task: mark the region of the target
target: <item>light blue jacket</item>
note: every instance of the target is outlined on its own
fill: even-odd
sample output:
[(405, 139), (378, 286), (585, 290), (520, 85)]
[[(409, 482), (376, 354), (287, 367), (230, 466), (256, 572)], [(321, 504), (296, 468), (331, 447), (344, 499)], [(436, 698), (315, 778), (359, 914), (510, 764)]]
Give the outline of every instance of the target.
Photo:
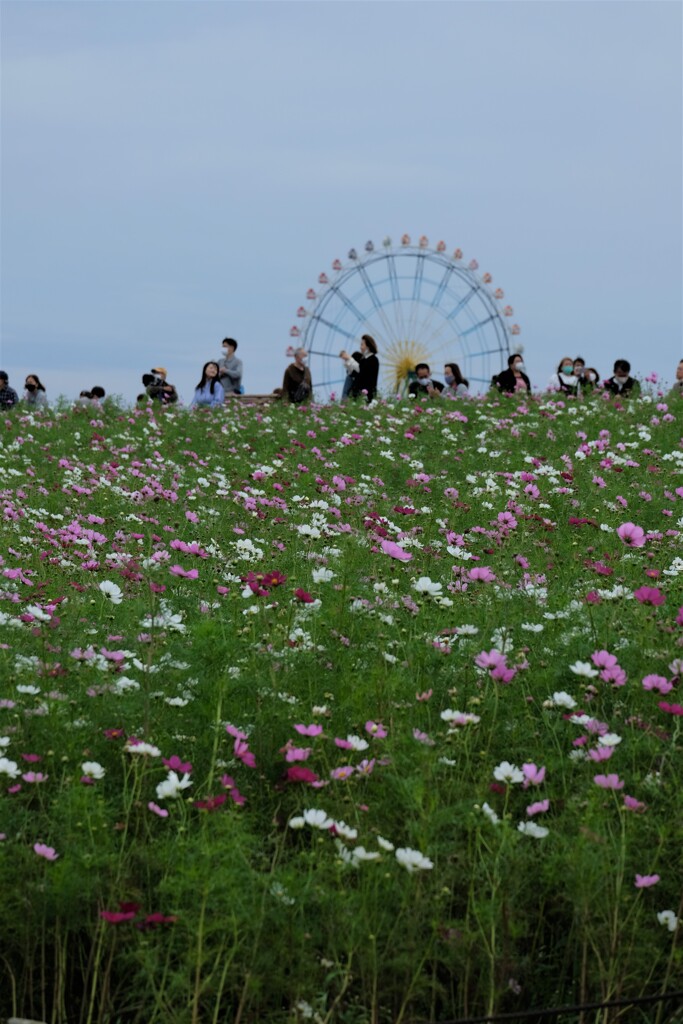
[(192, 404), (193, 407), (204, 406), (215, 407), (224, 405), (225, 394), (224, 389), (219, 381), (214, 380), (214, 390), (212, 395), (211, 390), (211, 382), (207, 381), (203, 388), (197, 388), (194, 393)]

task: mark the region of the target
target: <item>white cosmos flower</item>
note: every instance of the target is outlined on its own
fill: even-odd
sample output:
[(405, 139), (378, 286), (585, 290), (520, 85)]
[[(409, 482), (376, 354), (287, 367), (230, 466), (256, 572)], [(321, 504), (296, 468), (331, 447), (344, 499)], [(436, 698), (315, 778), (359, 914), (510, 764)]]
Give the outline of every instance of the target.
[(517, 829), (520, 833), (539, 839), (545, 838), (549, 833), (549, 829), (532, 821), (525, 822), (520, 822), (517, 827)]
[(322, 830), (328, 830), (335, 822), (327, 816), (326, 812), (320, 809), (306, 809), (303, 813), (304, 822), (312, 827)]
[(496, 812), (493, 810), (487, 802), (486, 802), (481, 805), (481, 810), (490, 821), (495, 825), (499, 824), (500, 819)]
[(121, 604), (123, 597), (121, 588), (115, 583), (106, 579), (99, 584), (99, 591), (114, 604)]
[(414, 583), (413, 588), (415, 590), (419, 593), (429, 596), (435, 596), (439, 595), (442, 589), (442, 584), (437, 582), (432, 581), (429, 577), (422, 576)]
[(152, 744), (142, 741), (135, 741), (129, 740), (124, 748), (125, 751), (133, 754), (146, 755), (153, 757), (157, 757), (161, 756), (161, 752), (159, 748)]
[(503, 761), (492, 771), (495, 779), (501, 782), (506, 782), (512, 784), (524, 782), (524, 774), (521, 769), (507, 761)]
[(0, 748), (4, 748), (10, 745), (11, 740), (9, 736), (0, 736)]
[(303, 828), (306, 824), (305, 820), (303, 816), (296, 816), (291, 818), (289, 822), (289, 827), (298, 830)]
[(105, 774), (105, 770), (101, 764), (94, 761), (87, 761), (82, 763), (81, 769), (86, 776), (97, 780), (104, 778)]
[(573, 697), (565, 691), (555, 691), (552, 696), (551, 701), (553, 705), (570, 709), (576, 707), (576, 702)]
[(352, 859), (355, 863), (373, 861), (381, 859), (381, 854), (376, 851), (367, 851), (362, 845), (354, 849), (351, 853)]
[(598, 672), (590, 663), (577, 660), (575, 663), (569, 666), (570, 671), (579, 676), (587, 678), (594, 678), (598, 676)]
[(675, 913), (671, 910), (665, 910), (657, 913), (657, 919), (660, 924), (667, 927), (669, 931), (674, 932), (679, 924), (678, 919)]
[(28, 605), (25, 609), (26, 613), (31, 615), (35, 619), (42, 622), (49, 622), (52, 617), (37, 605)]
[(335, 830), (339, 836), (347, 840), (355, 840), (358, 834), (357, 830), (346, 825), (345, 821), (339, 821), (334, 823)]
[(317, 568), (312, 571), (312, 576), (313, 582), (317, 584), (331, 581), (336, 575), (332, 570), (325, 568)]
[(521, 623), (521, 629), (525, 631), (535, 633), (539, 633), (544, 630), (544, 626), (539, 623)]
[(179, 797), (181, 792), (192, 785), (192, 781), (188, 773), (184, 773), (182, 779), (178, 775), (175, 771), (171, 770), (168, 773), (167, 779), (159, 783), (156, 788), (156, 795), (159, 800), (163, 800), (169, 798), (175, 799)]
[(619, 735), (611, 733), (607, 733), (599, 737), (598, 742), (598, 746), (609, 747), (615, 747), (623, 740)]
[(381, 849), (385, 850), (387, 852), (392, 852), (395, 848), (393, 843), (378, 835), (377, 838), (377, 842)]
[(20, 770), (16, 762), (13, 761), (4, 757), (0, 757), (0, 775), (6, 775), (10, 778), (17, 778), (20, 774)]
[(354, 735), (347, 735), (346, 740), (350, 747), (352, 749), (358, 752), (365, 751), (368, 747), (368, 742), (362, 738)]
[(17, 693), (33, 696), (37, 695), (41, 692), (39, 687), (33, 685), (27, 684), (18, 684), (16, 688)]
[(405, 867), (408, 872), (412, 873), (417, 870), (431, 870), (433, 867), (433, 862), (419, 851), (411, 848), (398, 848), (395, 852), (396, 859), (401, 866)]

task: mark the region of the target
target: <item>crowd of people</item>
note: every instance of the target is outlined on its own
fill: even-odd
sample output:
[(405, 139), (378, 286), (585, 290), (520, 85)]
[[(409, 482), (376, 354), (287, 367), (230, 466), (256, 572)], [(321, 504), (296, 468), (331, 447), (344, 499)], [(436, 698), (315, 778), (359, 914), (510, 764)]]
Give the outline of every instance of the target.
[[(640, 392), (640, 382), (632, 376), (630, 362), (625, 359), (616, 359), (611, 376), (601, 381), (597, 368), (586, 365), (584, 358), (566, 356), (561, 359), (548, 383), (548, 390), (575, 397), (601, 392), (622, 398), (636, 397)], [(205, 363), (192, 398), (191, 407), (219, 407), (225, 403), (226, 397), (244, 394), (242, 360), (237, 357), (238, 341), (226, 337), (221, 343), (222, 355)], [(377, 396), (380, 364), (377, 343), (369, 334), (363, 334), (358, 350), (351, 353), (344, 349), (338, 354), (345, 373), (341, 397), (371, 402)], [(405, 382), (405, 391), (409, 398), (428, 399), (459, 398), (469, 395), (469, 383), (455, 361), (443, 364), (443, 382), (433, 377), (429, 363), (418, 361)], [(293, 360), (284, 371), (282, 386), (275, 389), (269, 397), (293, 404), (307, 403), (313, 399), (314, 386), (305, 347), (289, 350)], [(22, 400), (10, 385), (8, 374), (0, 369), (0, 410), (7, 410), (21, 404), (28, 409), (41, 409), (48, 405), (46, 389), (36, 374), (26, 376)], [(506, 369), (492, 378), (490, 387), (506, 394), (532, 392), (532, 387), (521, 353), (513, 353), (508, 357)], [(180, 400), (175, 386), (167, 381), (167, 368), (158, 366), (141, 376), (145, 391), (138, 395), (138, 403), (150, 400), (166, 405), (174, 404)], [(84, 408), (100, 405), (107, 396), (104, 387), (97, 386), (80, 392), (75, 406)], [(667, 398), (683, 397), (683, 358), (675, 370), (675, 381)]]

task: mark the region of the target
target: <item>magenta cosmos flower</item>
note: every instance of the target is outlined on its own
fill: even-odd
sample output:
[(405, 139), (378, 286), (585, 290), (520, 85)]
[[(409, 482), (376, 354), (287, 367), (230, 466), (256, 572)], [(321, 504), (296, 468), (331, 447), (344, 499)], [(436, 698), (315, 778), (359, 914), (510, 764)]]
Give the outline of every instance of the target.
[(406, 551), (394, 542), (384, 539), (382, 539), (380, 543), (383, 552), (393, 558), (400, 561), (408, 561), (412, 559), (412, 554)]
[(645, 545), (645, 533), (642, 528), (631, 522), (627, 522), (618, 527), (617, 534), (624, 544), (633, 547), (640, 547)]
[(634, 592), (633, 597), (642, 604), (648, 604), (654, 606), (659, 606), (665, 603), (666, 597), (662, 591), (655, 587), (642, 586)]

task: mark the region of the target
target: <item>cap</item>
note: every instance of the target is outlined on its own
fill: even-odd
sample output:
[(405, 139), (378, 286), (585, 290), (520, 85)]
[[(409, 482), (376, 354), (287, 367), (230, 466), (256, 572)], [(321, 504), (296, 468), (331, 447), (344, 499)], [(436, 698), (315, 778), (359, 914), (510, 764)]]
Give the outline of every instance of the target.
[(0, 370), (0, 379), (2, 379), (6, 381), (8, 381), (8, 375), (4, 370)]
[(152, 368), (151, 372), (154, 373), (165, 376), (167, 375), (167, 371), (166, 368), (162, 367), (158, 367), (156, 368)]

